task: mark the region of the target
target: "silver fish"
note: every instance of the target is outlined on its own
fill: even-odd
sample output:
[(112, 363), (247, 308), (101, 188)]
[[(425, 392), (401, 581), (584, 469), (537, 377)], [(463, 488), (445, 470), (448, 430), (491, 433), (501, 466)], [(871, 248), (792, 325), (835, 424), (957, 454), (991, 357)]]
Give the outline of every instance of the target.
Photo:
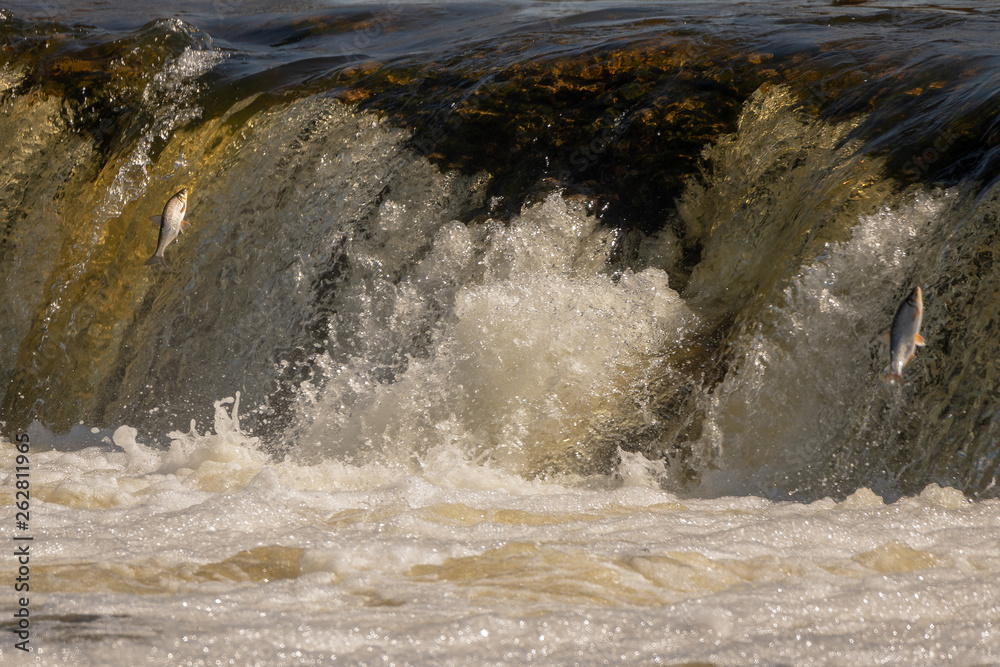
[(905, 366), (914, 356), (917, 346), (924, 346), (925, 342), (919, 331), (922, 322), (923, 308), (921, 287), (916, 286), (901, 304), (894, 317), (891, 329), (881, 337), (882, 341), (888, 343), (890, 355), (889, 371), (886, 376), (885, 380), (901, 385), (903, 381), (902, 372)]
[(151, 216), (150, 220), (160, 227), (157, 247), (155, 253), (146, 261), (144, 265), (153, 265), (158, 264), (165, 267), (164, 252), (168, 245), (177, 240), (179, 234), (191, 225), (183, 219), (186, 212), (187, 196), (187, 188), (183, 188), (167, 200), (162, 215)]

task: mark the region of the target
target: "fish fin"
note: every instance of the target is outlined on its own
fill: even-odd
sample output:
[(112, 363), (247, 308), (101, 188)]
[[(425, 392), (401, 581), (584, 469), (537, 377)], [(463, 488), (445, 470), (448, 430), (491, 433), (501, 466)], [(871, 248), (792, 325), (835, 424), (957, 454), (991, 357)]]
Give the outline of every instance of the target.
[(153, 254), (144, 264), (148, 266), (155, 265), (159, 265), (166, 268), (167, 266), (163, 257), (159, 255)]
[(161, 225), (162, 223), (162, 215), (153, 215), (155, 216), (150, 216), (150, 221), (157, 225)]
[(180, 232), (182, 233), (186, 230), (191, 226), (191, 223), (186, 220), (182, 220), (180, 224)]
[(887, 346), (891, 344), (891, 335), (890, 331), (886, 331), (877, 337), (877, 341)]
[(915, 337), (915, 344), (918, 346), (925, 346), (926, 344), (925, 340), (924, 339), (920, 334), (916, 334)]

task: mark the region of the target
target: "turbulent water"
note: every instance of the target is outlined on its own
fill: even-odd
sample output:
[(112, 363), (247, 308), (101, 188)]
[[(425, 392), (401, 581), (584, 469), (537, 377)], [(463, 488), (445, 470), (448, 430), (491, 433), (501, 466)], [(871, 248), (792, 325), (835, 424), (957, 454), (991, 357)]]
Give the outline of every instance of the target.
[[(0, 529), (11, 555), (0, 557), (3, 664), (1000, 665), (998, 274), (1000, 270), (1000, 11), (985, 2), (861, 2), (735, 3), (308, 3), (8, 3), (0, 13), (0, 489), (6, 501)], [(924, 289), (923, 346), (905, 369), (903, 385), (885, 382), (889, 351), (876, 341), (914, 285)], [(154, 217), (180, 188), (188, 187), (187, 230), (165, 253), (167, 269), (144, 265), (158, 243)], [(13, 551), (31, 534), (30, 591)], [(19, 611), (30, 609), (30, 644), (18, 646)], [(17, 516), (28, 483), (30, 522)]]

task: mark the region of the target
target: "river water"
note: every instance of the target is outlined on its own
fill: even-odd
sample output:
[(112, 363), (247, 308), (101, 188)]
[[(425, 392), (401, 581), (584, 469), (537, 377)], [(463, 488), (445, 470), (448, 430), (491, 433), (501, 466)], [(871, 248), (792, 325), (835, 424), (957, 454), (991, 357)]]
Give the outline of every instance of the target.
[[(500, 2), (220, 2), (8, 3), (0, 11), (0, 474), (2, 540), (31, 534), (29, 654), (16, 649), (18, 559), (0, 557), (2, 664), (693, 665), (1000, 665), (999, 365), (1000, 257), (1000, 11), (987, 2)], [(923, 339), (899, 386), (885, 381), (889, 352), (876, 341), (913, 285), (924, 290)], [(143, 265), (157, 245), (154, 217), (179, 188), (188, 187), (187, 230), (165, 253), (167, 269)], [(30, 526), (17, 524), (17, 443), (29, 441)]]

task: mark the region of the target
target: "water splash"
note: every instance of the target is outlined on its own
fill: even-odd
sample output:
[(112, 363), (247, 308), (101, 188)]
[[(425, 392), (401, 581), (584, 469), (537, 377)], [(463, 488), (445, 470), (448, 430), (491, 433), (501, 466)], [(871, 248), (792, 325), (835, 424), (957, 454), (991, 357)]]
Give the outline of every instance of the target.
[[(859, 220), (849, 241), (827, 243), (819, 257), (804, 267), (776, 300), (763, 309), (746, 334), (735, 344), (733, 369), (710, 400), (710, 442), (721, 470), (705, 488), (766, 490), (770, 493), (828, 493), (842, 484), (850, 490), (867, 468), (878, 472), (889, 458), (891, 436), (884, 421), (905, 418), (898, 408), (880, 417), (886, 398), (880, 377), (886, 357), (874, 344), (878, 335), (887, 328), (899, 299), (918, 276), (928, 277), (926, 267), (941, 242), (942, 221), (958, 199), (957, 190), (932, 194), (916, 193), (911, 202), (895, 210), (884, 208)], [(866, 425), (873, 418), (878, 425), (872, 433)]]
[(299, 438), (302, 444), (333, 456), (386, 456), (400, 463), (443, 443), (528, 475), (544, 470), (608, 465), (602, 458), (615, 452), (595, 452), (593, 439), (604, 421), (612, 421), (632, 383), (643, 383), (663, 348), (679, 338), (693, 318), (659, 268), (626, 273), (617, 280), (603, 273), (612, 239), (581, 202), (567, 201), (555, 193), (503, 228), (491, 220), (471, 228), (460, 225), (442, 228), (431, 250), (393, 292), (389, 320), (393, 328), (397, 322), (427, 322), (429, 310), (444, 308), (444, 313), (433, 318), (428, 351), (408, 354), (406, 366), (392, 381), (380, 382), (370, 374), (371, 361), (363, 358), (336, 370), (319, 393), (315, 419)]
[(200, 117), (203, 109), (193, 102), (201, 90), (198, 80), (227, 57), (224, 52), (214, 49), (208, 36), (178, 19), (168, 19), (154, 23), (150, 30), (157, 32), (164, 31), (177, 33), (196, 40), (198, 45), (186, 47), (177, 57), (168, 59), (141, 91), (141, 99), (149, 117), (144, 117), (138, 140), (123, 161), (110, 185), (95, 207), (95, 222), (99, 223), (107, 218), (120, 216), (126, 204), (143, 196), (149, 183), (153, 156), (152, 149), (155, 142), (168, 140), (176, 129)]

